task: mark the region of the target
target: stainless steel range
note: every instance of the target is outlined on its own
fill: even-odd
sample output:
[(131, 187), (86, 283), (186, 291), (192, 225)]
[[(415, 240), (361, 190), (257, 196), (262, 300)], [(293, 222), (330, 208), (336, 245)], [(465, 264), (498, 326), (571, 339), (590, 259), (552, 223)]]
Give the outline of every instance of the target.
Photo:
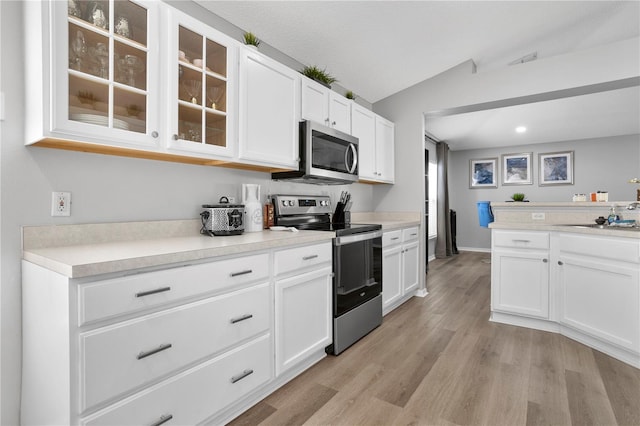
[(327, 347), (327, 352), (337, 355), (381, 324), (382, 320), (382, 237), (381, 224), (332, 223), (331, 217), (334, 210), (329, 196), (275, 195), (272, 199), (274, 207), (276, 225), (308, 230), (334, 231), (336, 236), (333, 240), (333, 344)]

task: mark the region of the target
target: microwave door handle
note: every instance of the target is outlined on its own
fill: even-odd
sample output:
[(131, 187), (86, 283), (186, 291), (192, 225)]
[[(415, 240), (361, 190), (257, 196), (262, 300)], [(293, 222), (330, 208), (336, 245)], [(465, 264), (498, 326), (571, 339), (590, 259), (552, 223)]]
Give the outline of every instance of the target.
[[(350, 143), (348, 148), (345, 152), (345, 157), (344, 159), (345, 165), (347, 169), (350, 174), (353, 174), (356, 168), (358, 160), (357, 157), (357, 151), (355, 145), (352, 143)], [(353, 162), (351, 166), (348, 163), (348, 158), (349, 150), (352, 152), (353, 156)]]

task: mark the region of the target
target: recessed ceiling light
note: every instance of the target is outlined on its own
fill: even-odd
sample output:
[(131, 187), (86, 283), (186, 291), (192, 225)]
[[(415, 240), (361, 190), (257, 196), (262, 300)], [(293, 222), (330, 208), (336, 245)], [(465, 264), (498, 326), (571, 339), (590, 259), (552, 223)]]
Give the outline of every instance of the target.
[(515, 131), (518, 133), (523, 133), (527, 131), (527, 128), (524, 126), (520, 126), (516, 127)]

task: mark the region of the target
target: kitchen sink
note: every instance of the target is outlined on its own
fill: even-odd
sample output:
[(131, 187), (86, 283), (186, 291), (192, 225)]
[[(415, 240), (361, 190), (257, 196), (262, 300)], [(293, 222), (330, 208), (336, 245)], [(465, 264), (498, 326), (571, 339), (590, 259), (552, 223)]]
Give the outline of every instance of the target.
[(590, 229), (616, 230), (623, 231), (640, 231), (640, 227), (636, 224), (632, 226), (616, 226), (592, 224), (560, 224), (559, 226), (564, 226), (577, 228)]

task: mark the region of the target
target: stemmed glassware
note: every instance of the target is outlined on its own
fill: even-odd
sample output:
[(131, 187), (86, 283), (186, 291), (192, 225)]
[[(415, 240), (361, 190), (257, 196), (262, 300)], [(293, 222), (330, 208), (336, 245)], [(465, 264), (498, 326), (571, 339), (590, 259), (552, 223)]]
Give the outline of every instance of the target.
[(90, 52), (93, 58), (96, 62), (98, 66), (97, 72), (99, 77), (104, 78), (108, 78), (108, 72), (109, 54), (108, 49), (105, 43), (97, 43), (95, 48), (91, 48)]
[(198, 96), (201, 92), (202, 82), (199, 80), (183, 80), (182, 84), (189, 97), (190, 103), (198, 104)]
[(87, 52), (87, 48), (85, 40), (84, 35), (81, 30), (77, 30), (75, 38), (71, 42), (71, 51), (73, 55), (70, 59), (70, 64), (72, 68), (77, 70), (81, 70), (83, 65), (82, 63), (85, 56)]
[(117, 63), (119, 71), (124, 74), (126, 83), (127, 84), (132, 87), (136, 87), (136, 76), (144, 70), (144, 63), (141, 59), (134, 55), (127, 54), (123, 57), (119, 59)]
[(220, 99), (224, 91), (222, 87), (216, 86), (212, 86), (207, 88), (207, 99), (209, 103), (206, 105), (213, 109), (216, 109), (216, 106)]

